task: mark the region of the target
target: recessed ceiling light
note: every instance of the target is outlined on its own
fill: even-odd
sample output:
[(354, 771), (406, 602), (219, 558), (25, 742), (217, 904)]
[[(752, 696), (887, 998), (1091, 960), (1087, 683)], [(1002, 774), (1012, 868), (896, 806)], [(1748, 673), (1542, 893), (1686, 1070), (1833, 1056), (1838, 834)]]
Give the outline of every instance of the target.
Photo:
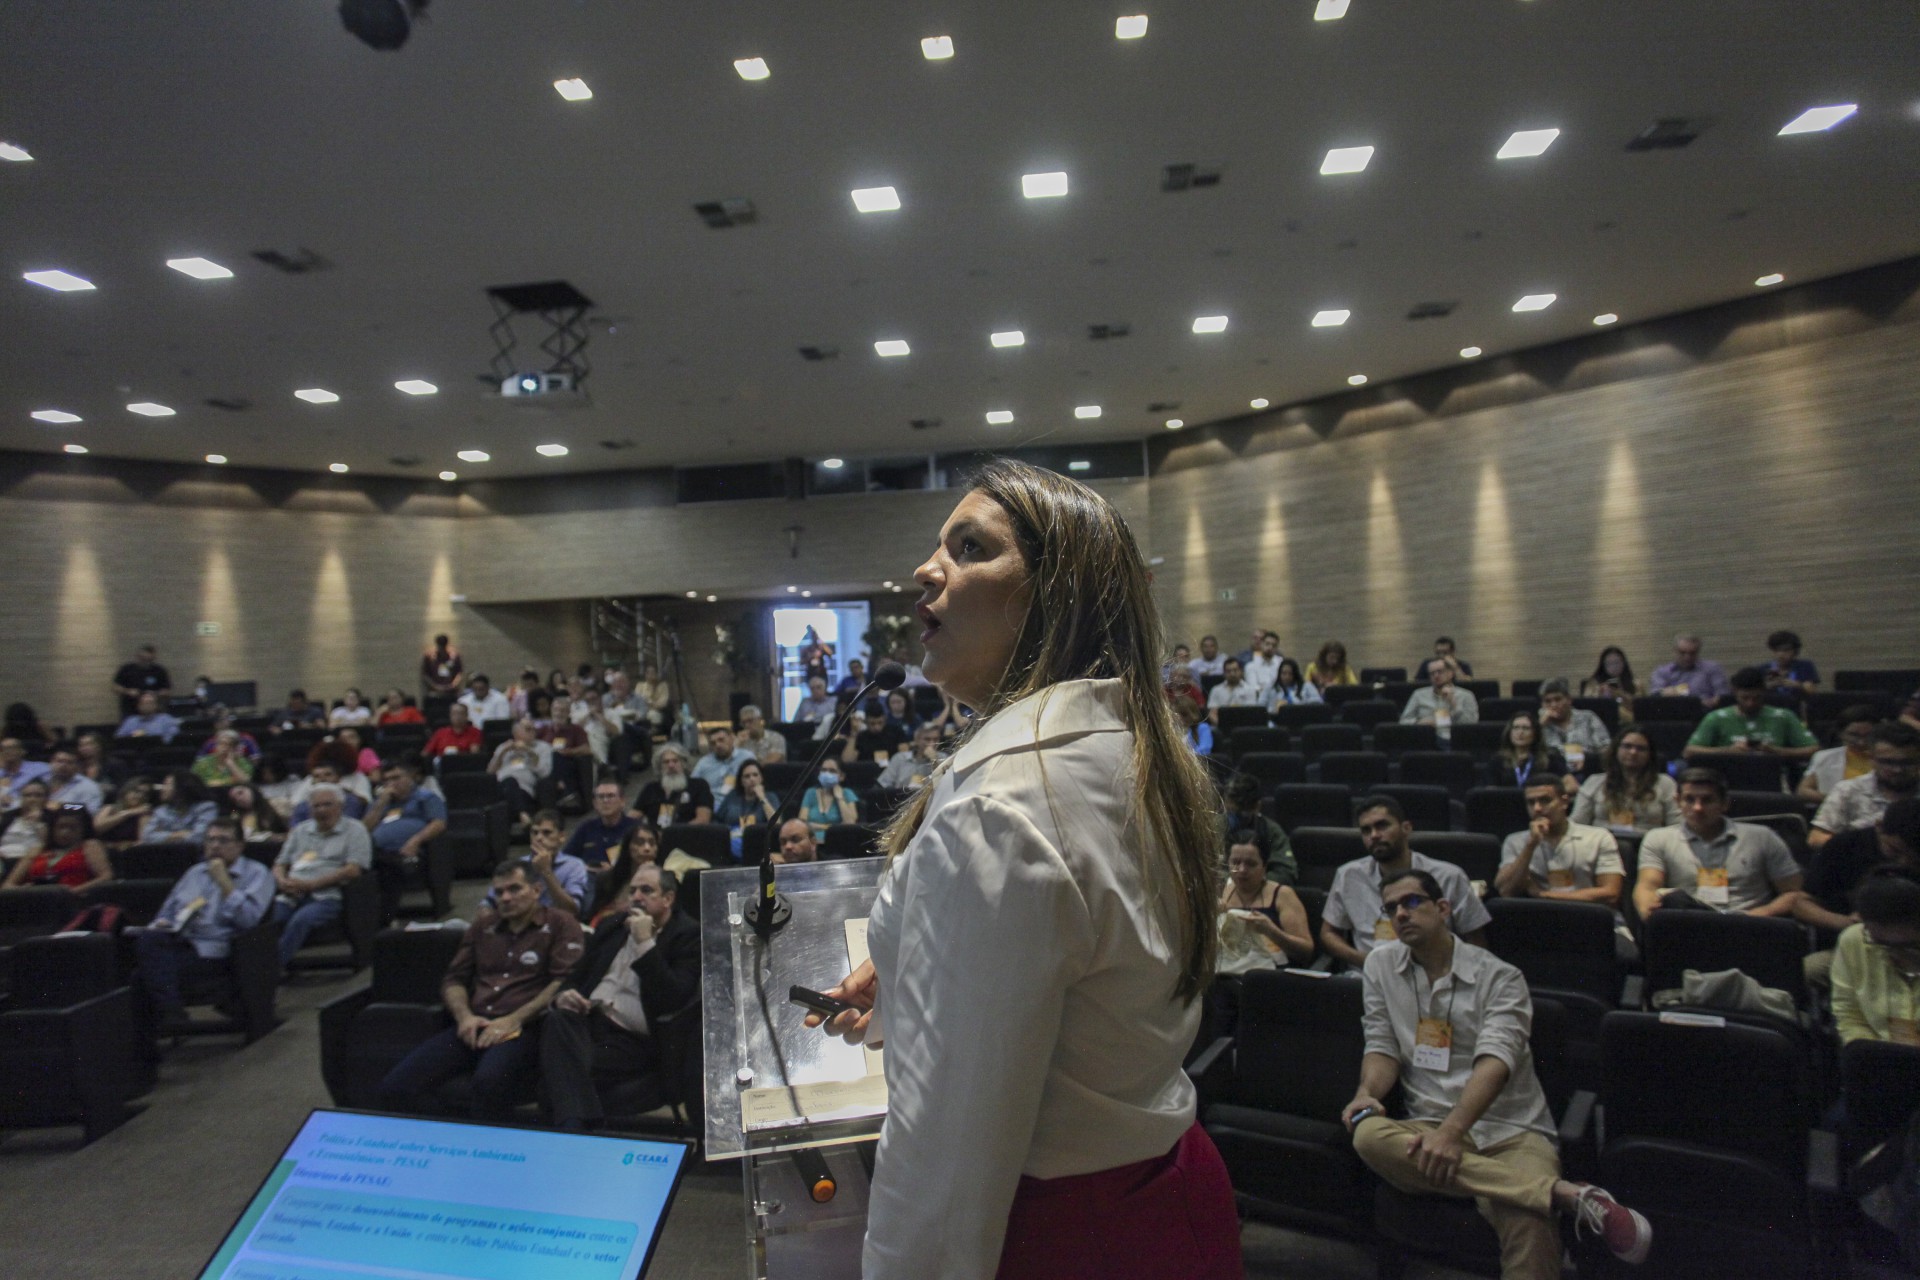
[(23, 278), (32, 283), (60, 292), (92, 290), (96, 287), (93, 283), (83, 278), (61, 270), (42, 270), (23, 273)]
[(1360, 386), (1368, 383), (1368, 375), (1357, 373), (1349, 376), (1347, 380), (1349, 385), (1354, 386)]
[(1178, 430), (1183, 428), (1185, 424), (1183, 419), (1177, 418), (1170, 418), (1165, 421), (1165, 428), (1171, 430)]
[(1546, 293), (1527, 295), (1523, 296), (1512, 305), (1513, 312), (1527, 312), (1543, 310), (1550, 306), (1557, 298), (1557, 294)]
[(1250, 400), (1250, 408), (1260, 410), (1269, 407), (1270, 402), (1267, 398), (1261, 397)]
[(165, 260), (168, 267), (194, 278), (203, 280), (231, 278), (234, 274), (230, 269), (203, 257), (192, 257)]
[(923, 55), (928, 60), (940, 60), (949, 59), (954, 56), (953, 39), (949, 36), (936, 36), (923, 39), (920, 43)]
[(882, 584), (883, 588), (892, 589), (895, 585), (894, 580), (885, 580)]
[(569, 452), (568, 447), (562, 444), (554, 443), (548, 443), (536, 446), (536, 453), (546, 457), (557, 457), (566, 456)]
[(710, 594), (705, 597), (706, 602), (711, 603), (717, 602), (718, 598), (716, 594)]
[(1317, 312), (1313, 317), (1311, 323), (1313, 327), (1337, 327), (1345, 324), (1350, 317), (1352, 311), (1345, 309), (1330, 309)]
[(150, 417), (161, 417), (174, 416), (177, 411), (167, 406), (153, 402), (134, 402), (127, 405), (127, 410), (138, 415)]
[(1024, 345), (1026, 339), (1023, 331), (1017, 330), (1010, 330), (990, 333), (990, 340), (992, 345), (997, 348), (1017, 347)]
[(900, 585), (895, 585), (892, 589), (893, 592), (898, 593), (905, 591), (905, 587)]
[(479, 450), (464, 450), (458, 452), (456, 456), (461, 460), (467, 462), (480, 463), (490, 461), (490, 456), (487, 452)]
[(1146, 33), (1149, 20), (1146, 15), (1135, 15), (1116, 18), (1115, 37), (1122, 40), (1143, 38)]
[(1223, 332), (1228, 326), (1228, 317), (1224, 315), (1197, 316), (1192, 323), (1192, 331), (1198, 334)]
[(1808, 109), (1782, 127), (1776, 136), (1784, 136), (1829, 130), (1857, 112), (1857, 104), (1838, 104)]
[(1559, 136), (1561, 130), (1553, 129), (1518, 131), (1512, 134), (1496, 153), (1496, 158), (1500, 160), (1538, 156), (1546, 151)]
[(1070, 460), (1067, 467), (1071, 471), (1086, 471), (1090, 469), (1091, 465), (1090, 461), (1084, 460)]
[(410, 396), (421, 396), (435, 394), (438, 389), (436, 385), (422, 379), (409, 379), (395, 382), (395, 388)]
[(1064, 197), (1068, 194), (1069, 184), (1068, 174), (1064, 172), (1026, 173), (1022, 178), (1022, 187), (1024, 196), (1029, 199)]
[(1005, 425), (1014, 422), (1013, 411), (1005, 410), (986, 411), (985, 418), (988, 424), (995, 425)]
[(1336, 175), (1362, 172), (1366, 169), (1375, 150), (1371, 145), (1332, 149), (1327, 152), (1319, 172), (1324, 175)]
[(578, 77), (555, 80), (553, 86), (560, 96), (567, 101), (582, 101), (592, 99), (593, 92), (584, 80)]
[(294, 391), (295, 397), (309, 403), (322, 404), (337, 402), (340, 398), (337, 394), (322, 388), (307, 388)]
[(1478, 357), (1483, 354), (1482, 348), (1475, 346), (1469, 346), (1461, 349), (1459, 353), (1460, 357), (1464, 359), (1473, 359)]
[(207, 463), (215, 465), (224, 465), (228, 462), (228, 458), (224, 455), (215, 453), (206, 455), (205, 460)]
[(1778, 272), (1758, 277), (1754, 282), (1757, 287), (1766, 287), (1783, 283), (1785, 277)]
[(698, 591), (690, 590), (684, 593), (687, 599), (697, 599), (699, 595)]
[(752, 57), (733, 61), (734, 68), (743, 80), (752, 81), (764, 80), (770, 76), (770, 69), (764, 58)]
[(1602, 313), (1594, 317), (1593, 324), (1597, 326), (1604, 327), (1616, 323), (1620, 317), (1615, 313)]
[(1082, 405), (1075, 408), (1074, 412), (1076, 419), (1096, 419), (1100, 417), (1102, 412), (1102, 407), (1098, 405)]
[(457, 480), (458, 476), (456, 472), (449, 470), (444, 470), (438, 473), (438, 478), (443, 481), (448, 482), (452, 482)]
[(867, 213), (897, 210), (902, 206), (895, 187), (890, 186), (855, 189), (850, 194), (858, 212)]
[(787, 593), (794, 594), (798, 592), (799, 588), (794, 585), (788, 585), (785, 589)]
[(800, 591), (800, 595), (804, 598), (811, 598), (813, 593), (810, 589)]
[(52, 424), (68, 424), (82, 421), (81, 416), (67, 411), (56, 409), (43, 409), (34, 411), (30, 415), (33, 419)]
[(0, 160), (15, 162), (22, 162), (31, 161), (33, 157), (24, 147), (8, 142), (0, 142)]
[(1349, 0), (1318, 0), (1315, 11), (1314, 17), (1316, 21), (1332, 21), (1342, 19), (1346, 14), (1349, 7)]
[(344, 474), (348, 472), (350, 468), (347, 464), (339, 462), (329, 463), (329, 470), (336, 474)]
[(73, 454), (85, 454), (89, 452), (86, 446), (75, 443), (68, 443), (62, 447), (66, 453)]
[(843, 459), (836, 457), (830, 457), (822, 460), (821, 464), (822, 468), (829, 470), (838, 470), (843, 468), (845, 464)]
[(895, 339), (875, 341), (874, 346), (877, 355), (887, 358), (903, 357), (911, 353), (907, 340)]

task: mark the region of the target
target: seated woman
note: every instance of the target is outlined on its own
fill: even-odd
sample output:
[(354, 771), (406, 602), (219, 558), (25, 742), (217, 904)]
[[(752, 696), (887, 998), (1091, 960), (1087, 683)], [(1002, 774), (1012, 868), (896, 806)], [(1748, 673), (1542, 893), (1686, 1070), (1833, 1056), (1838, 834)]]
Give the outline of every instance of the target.
[(1581, 786), (1570, 818), (1574, 823), (1606, 826), (1621, 832), (1645, 831), (1680, 824), (1681, 816), (1675, 783), (1664, 770), (1648, 733), (1631, 723), (1622, 727), (1607, 755), (1605, 771), (1589, 778)]
[(1246, 828), (1229, 835), (1228, 879), (1217, 905), (1220, 945), (1218, 975), (1209, 988), (1212, 1036), (1232, 1035), (1238, 1024), (1240, 975), (1253, 970), (1310, 964), (1316, 951), (1305, 906), (1292, 888), (1269, 881), (1257, 834)]
[(210, 788), (219, 789), (250, 781), (255, 770), (255, 763), (242, 751), (238, 732), (232, 729), (223, 729), (216, 734), (212, 751), (199, 757), (192, 766), (193, 773)]
[(1627, 655), (1617, 646), (1607, 646), (1601, 651), (1593, 673), (1581, 682), (1580, 697), (1611, 698), (1624, 707), (1629, 707), (1633, 699), (1641, 692), (1635, 681)]
[(1331, 685), (1354, 685), (1358, 683), (1358, 676), (1348, 663), (1347, 654), (1344, 644), (1336, 640), (1329, 640), (1323, 644), (1314, 661), (1309, 664), (1305, 673), (1306, 679), (1323, 691)]
[(912, 737), (920, 722), (920, 718), (915, 714), (911, 697), (903, 690), (897, 689), (888, 692), (886, 696), (886, 715), (880, 730), (898, 742), (890, 751), (897, 751), (911, 742)]
[(735, 787), (721, 800), (714, 820), (729, 827), (735, 858), (740, 856), (744, 828), (769, 823), (779, 808), (779, 796), (767, 789), (761, 766), (757, 760), (748, 760), (737, 769)]
[(653, 759), (658, 776), (641, 789), (631, 811), (634, 815), (663, 828), (670, 825), (709, 822), (713, 820), (714, 802), (710, 786), (704, 779), (690, 776), (687, 754), (675, 743), (667, 743), (657, 750)]
[(1817, 806), (1843, 781), (1873, 772), (1872, 734), (1879, 715), (1872, 706), (1859, 705), (1844, 709), (1835, 730), (1833, 744), (1814, 754), (1795, 792), (1796, 798)]
[(157, 803), (140, 836), (146, 842), (185, 841), (199, 843), (203, 840), (207, 824), (217, 815), (217, 807), (208, 796), (204, 786), (191, 770), (177, 768), (164, 776), (160, 785)]
[(1283, 658), (1277, 669), (1275, 683), (1271, 691), (1268, 707), (1269, 714), (1285, 705), (1319, 704), (1324, 701), (1319, 686), (1304, 677), (1296, 661), (1291, 658)]
[(1535, 712), (1522, 711), (1510, 716), (1503, 729), (1499, 746), (1493, 757), (1482, 766), (1488, 785), (1500, 787), (1523, 787), (1535, 771), (1565, 776), (1566, 766), (1561, 752), (1545, 747)]
[(279, 840), (286, 835), (288, 828), (285, 820), (263, 793), (250, 784), (243, 783), (228, 787), (221, 795), (223, 812), (240, 823), (243, 842), (255, 842)]
[(1216, 738), (1213, 727), (1206, 718), (1206, 713), (1199, 705), (1184, 697), (1175, 695), (1171, 698), (1175, 716), (1181, 727), (1184, 739), (1192, 750), (1203, 759), (1210, 756), (1215, 746)]
[(56, 884), (78, 892), (112, 880), (113, 873), (104, 845), (95, 837), (92, 817), (83, 805), (63, 806), (50, 815), (48, 840), (40, 852), (17, 863), (9, 873), (0, 889)]
[(823, 836), (830, 826), (840, 823), (858, 823), (858, 795), (843, 785), (840, 771), (830, 762), (823, 766), (817, 778), (817, 785), (806, 790), (803, 797), (799, 816), (806, 820), (816, 837)]
[[(381, 776), (381, 763), (377, 754), (363, 745), (359, 730), (350, 727), (337, 730), (315, 744), (308, 753), (307, 768), (310, 776), (315, 767), (323, 763), (330, 763), (336, 771), (338, 786), (369, 803), (372, 797), (371, 778)], [(296, 795), (296, 804), (305, 797), (302, 791)]]
[(605, 916), (628, 908), (627, 895), (635, 870), (642, 865), (657, 864), (659, 860), (659, 830), (643, 817), (630, 833), (609, 868), (596, 877), (592, 899), (590, 926), (597, 926)]
[(345, 726), (358, 727), (368, 724), (373, 719), (373, 709), (367, 705), (361, 692), (356, 688), (350, 688), (345, 691), (341, 702), (330, 711), (328, 718), (329, 726), (337, 728)]
[(45, 848), (48, 835), (47, 806), (49, 787), (43, 778), (34, 778), (20, 785), (14, 793), (18, 805), (10, 814), (0, 819), (0, 862), (9, 871), (22, 860), (38, 854)]
[(153, 812), (153, 783), (145, 777), (137, 777), (127, 781), (97, 815), (96, 831), (104, 843), (117, 847), (138, 843), (142, 840), (147, 822)]
[(393, 724), (425, 724), (424, 716), (417, 706), (413, 705), (405, 693), (396, 687), (387, 691), (376, 719), (376, 724), (382, 726)]

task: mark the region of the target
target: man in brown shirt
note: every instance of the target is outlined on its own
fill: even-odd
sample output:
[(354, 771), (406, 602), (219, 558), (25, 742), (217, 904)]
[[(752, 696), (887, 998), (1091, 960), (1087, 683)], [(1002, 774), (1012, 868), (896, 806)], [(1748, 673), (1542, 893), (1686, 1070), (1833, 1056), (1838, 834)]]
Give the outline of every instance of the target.
[(457, 1075), (472, 1072), (473, 1115), (479, 1119), (503, 1119), (526, 1092), (539, 1064), (540, 1018), (583, 953), (583, 934), (575, 916), (539, 905), (539, 891), (522, 859), (501, 863), (492, 877), (493, 910), (483, 910), (468, 928), (443, 980), (442, 995), (455, 1025), (418, 1046), (388, 1073), (379, 1090), (382, 1109), (428, 1115), (442, 1111), (439, 1088)]

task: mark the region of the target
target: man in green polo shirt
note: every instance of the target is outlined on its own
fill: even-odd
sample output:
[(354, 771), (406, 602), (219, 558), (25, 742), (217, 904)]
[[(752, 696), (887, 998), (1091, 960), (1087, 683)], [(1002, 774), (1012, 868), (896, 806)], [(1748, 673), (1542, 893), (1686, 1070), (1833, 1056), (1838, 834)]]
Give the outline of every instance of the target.
[(1688, 760), (1717, 754), (1740, 753), (1762, 753), (1794, 760), (1810, 760), (1819, 743), (1799, 718), (1781, 707), (1769, 705), (1764, 673), (1755, 667), (1737, 671), (1731, 679), (1735, 704), (1712, 711), (1702, 719), (1683, 752)]

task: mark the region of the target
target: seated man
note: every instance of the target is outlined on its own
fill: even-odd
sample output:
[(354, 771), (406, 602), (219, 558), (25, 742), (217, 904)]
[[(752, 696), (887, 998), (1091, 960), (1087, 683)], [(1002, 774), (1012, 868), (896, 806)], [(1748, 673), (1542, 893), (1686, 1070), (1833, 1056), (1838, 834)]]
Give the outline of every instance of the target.
[(1655, 669), (1649, 687), (1650, 694), (1662, 696), (1690, 696), (1698, 698), (1704, 706), (1710, 709), (1718, 706), (1731, 692), (1727, 674), (1720, 664), (1700, 657), (1702, 642), (1698, 634), (1682, 633), (1674, 638), (1674, 660)]
[[(830, 725), (838, 713), (837, 699), (828, 693), (826, 680), (820, 676), (811, 676), (807, 682), (808, 694), (798, 703), (793, 719), (797, 723), (819, 726)], [(857, 692), (859, 686), (855, 686), (851, 692)]]
[(593, 879), (586, 864), (562, 848), (563, 823), (559, 814), (551, 809), (535, 813), (529, 830), (530, 854), (527, 865), (542, 905), (580, 917), (586, 911), (592, 893)]
[(466, 709), (472, 722), (482, 726), (489, 721), (508, 721), (513, 715), (507, 698), (498, 691), (493, 689), (489, 677), (484, 674), (476, 674), (471, 677), (468, 688), (459, 695), (454, 705), (462, 706)]
[(365, 826), (344, 816), (341, 790), (336, 785), (324, 784), (313, 787), (308, 795), (313, 816), (292, 826), (271, 871), (279, 892), (272, 909), (274, 918), (282, 925), (279, 953), (281, 968), (286, 969), (313, 929), (338, 920), (343, 912), (340, 886), (372, 868), (372, 845)]
[(326, 713), (324, 707), (311, 703), (303, 689), (296, 688), (290, 691), (285, 706), (269, 713), (270, 731), (276, 735), (294, 729), (326, 726)]
[[(1597, 1233), (1615, 1256), (1631, 1264), (1644, 1261), (1651, 1243), (1651, 1224), (1598, 1188), (1561, 1179), (1555, 1126), (1532, 1061), (1529, 1035), (1533, 1010), (1521, 971), (1481, 948), (1455, 939), (1446, 894), (1430, 875), (1412, 871), (1393, 875), (1383, 886), (1383, 909), (1389, 912), (1397, 939), (1372, 951), (1363, 973), (1365, 1050), (1355, 1097), (1341, 1112), (1361, 1159), (1392, 1186), (1411, 1194), (1471, 1197), (1500, 1239), (1501, 1275), (1511, 1280), (1559, 1280), (1562, 1250), (1555, 1213), (1573, 1213), (1578, 1231)], [(1407, 1119), (1389, 1119), (1383, 1100), (1400, 1086)]]
[(1704, 906), (1716, 911), (1784, 917), (1793, 911), (1804, 877), (1786, 845), (1770, 828), (1727, 820), (1727, 789), (1724, 778), (1712, 769), (1696, 767), (1683, 771), (1678, 778), (1682, 824), (1650, 831), (1641, 844), (1634, 900), (1642, 919), (1668, 905)]
[(596, 1080), (646, 1074), (662, 1066), (656, 1031), (663, 1020), (689, 1012), (699, 998), (701, 986), (700, 926), (690, 917), (676, 911), (678, 877), (649, 862), (635, 868), (629, 891), (630, 909), (611, 913), (595, 929), (582, 958), (556, 998), (542, 1034), (540, 1067), (555, 1126), (562, 1129), (582, 1129), (604, 1118)]
[[(1242, 663), (1245, 679), (1260, 693), (1260, 704), (1264, 704), (1266, 692), (1277, 682), (1279, 666), (1284, 657), (1279, 648), (1279, 635), (1269, 629), (1262, 637), (1256, 652)], [(1200, 673), (1195, 672), (1196, 680)]]
[(1193, 675), (1197, 679), (1210, 675), (1224, 675), (1225, 655), (1221, 654), (1217, 637), (1210, 634), (1201, 637), (1199, 657), (1190, 657), (1188, 663)]
[(1890, 803), (1874, 826), (1850, 828), (1833, 836), (1814, 855), (1803, 892), (1793, 907), (1794, 918), (1817, 929), (1821, 947), (1807, 955), (1805, 970), (1808, 984), (1824, 989), (1836, 954), (1831, 948), (1837, 935), (1861, 920), (1855, 902), (1856, 891), (1871, 872), (1884, 865), (1898, 865), (1920, 873), (1920, 799), (1910, 798)]
[(1765, 642), (1773, 657), (1762, 669), (1770, 701), (1789, 708), (1798, 708), (1804, 696), (1819, 691), (1819, 675), (1815, 664), (1801, 657), (1802, 641), (1794, 631), (1780, 630), (1770, 634)]
[(46, 778), (50, 771), (48, 763), (26, 760), (26, 746), (19, 738), (0, 739), (0, 811), (9, 811), (17, 806), (17, 790), (29, 781)]
[(689, 775), (687, 754), (678, 746), (670, 743), (661, 746), (656, 755), (657, 777), (642, 788), (635, 800), (634, 811), (663, 828), (673, 824), (705, 823), (713, 820), (715, 802), (712, 790), (704, 780)]
[(342, 786), (338, 766), (329, 761), (315, 764), (295, 793), (300, 797), (294, 804), (288, 818), (290, 825), (308, 820), (312, 814), (307, 798), (314, 787), (323, 785), (337, 787), (342, 793), (345, 817), (358, 821), (367, 814), (367, 800)]
[(764, 713), (759, 707), (749, 704), (739, 710), (741, 730), (738, 744), (763, 764), (784, 762), (787, 758), (788, 744), (783, 736), (767, 729)]
[(1237, 658), (1227, 658), (1224, 663), (1224, 677), (1207, 695), (1208, 719), (1217, 728), (1219, 723), (1218, 710), (1223, 707), (1262, 707), (1266, 701), (1266, 687), (1258, 686), (1246, 678), (1243, 666)]
[(708, 738), (710, 751), (693, 764), (692, 775), (705, 781), (716, 799), (722, 798), (732, 790), (738, 768), (745, 760), (754, 758), (751, 752), (739, 747), (730, 728), (720, 727), (709, 731)]
[(161, 710), (159, 697), (150, 691), (139, 695), (135, 712), (124, 719), (115, 731), (116, 738), (156, 737), (169, 744), (180, 730), (179, 719)]
[(621, 788), (616, 781), (607, 778), (595, 786), (592, 799), (594, 812), (582, 820), (565, 843), (564, 852), (594, 872), (604, 870), (618, 854), (628, 836), (638, 823), (637, 819), (625, 812)]
[(797, 817), (786, 820), (779, 829), (779, 850), (771, 855), (771, 860), (778, 864), (803, 863), (818, 861), (817, 843), (811, 825), (802, 818)]
[(1616, 952), (1624, 962), (1637, 958), (1637, 950), (1620, 914), (1625, 881), (1624, 866), (1614, 835), (1605, 828), (1571, 822), (1563, 779), (1550, 775), (1531, 775), (1523, 791), (1530, 818), (1528, 830), (1510, 834), (1503, 843), (1501, 865), (1495, 877), (1495, 886), (1502, 897), (1530, 897), (1602, 904), (1616, 913)]
[(836, 699), (843, 697), (850, 697), (858, 692), (868, 682), (863, 660), (854, 657), (847, 662), (847, 675), (832, 689)]
[(1876, 868), (1861, 883), (1853, 901), (1860, 920), (1841, 933), (1832, 965), (1832, 1009), (1841, 1043), (1870, 1039), (1920, 1046), (1920, 1010), (1916, 1010), (1912, 975), (1920, 971), (1920, 871), (1905, 866)]
[(1457, 866), (1411, 851), (1410, 844), (1413, 829), (1398, 801), (1383, 795), (1363, 799), (1357, 821), (1368, 855), (1339, 867), (1323, 913), (1320, 939), (1322, 948), (1349, 969), (1360, 970), (1369, 951), (1395, 937), (1393, 918), (1383, 910), (1382, 887), (1391, 878), (1415, 869), (1438, 881), (1451, 905), (1447, 919), (1453, 929), (1473, 943), (1482, 944), (1490, 917), (1465, 872)]
[(631, 678), (624, 671), (615, 671), (608, 678), (608, 688), (601, 696), (602, 711), (608, 727), (608, 749), (610, 760), (623, 786), (635, 769), (645, 770), (650, 763), (652, 748), (652, 731), (651, 708), (645, 696), (633, 689)]
[(508, 739), (497, 747), (487, 766), (487, 771), (496, 778), (500, 795), (508, 805), (514, 827), (519, 828), (526, 824), (535, 805), (540, 783), (552, 775), (554, 766), (553, 747), (547, 743), (539, 741), (532, 720), (522, 719), (515, 722)]
[(590, 738), (585, 728), (571, 720), (571, 698), (564, 693), (554, 696), (550, 709), (550, 719), (543, 723), (536, 720), (536, 736), (551, 745), (555, 759), (555, 778), (562, 793), (577, 795), (584, 804), (589, 804), (595, 775), (595, 763)]
[(473, 1117), (483, 1120), (504, 1119), (531, 1082), (539, 1062), (540, 1018), (583, 955), (582, 929), (574, 916), (542, 907), (524, 861), (508, 861), (494, 869), (491, 908), (483, 908), (469, 927), (444, 977), (441, 993), (454, 1025), (420, 1045), (390, 1071), (378, 1087), (382, 1110), (421, 1114), (440, 1113), (439, 1087), (462, 1073), (472, 1072)]
[(233, 936), (257, 925), (266, 915), (274, 897), (275, 878), (266, 866), (244, 855), (244, 843), (237, 819), (219, 816), (209, 824), (205, 836), (205, 857), (180, 877), (148, 927), (137, 933), (138, 977), (157, 1014), (158, 1028), (163, 1034), (188, 1022), (182, 991), (183, 982), (224, 974)]
[(1871, 750), (1874, 772), (1839, 783), (1821, 804), (1814, 817), (1808, 843), (1817, 850), (1838, 833), (1851, 828), (1871, 825), (1892, 802), (1920, 794), (1920, 731), (1902, 722), (1890, 722), (1874, 729)]
[(1478, 704), (1474, 693), (1456, 685), (1458, 667), (1452, 658), (1435, 658), (1428, 664), (1429, 686), (1413, 692), (1400, 717), (1400, 723), (1433, 725), (1442, 741), (1450, 739), (1450, 730), (1453, 723), (1468, 724), (1478, 722)]
[(923, 722), (915, 729), (910, 749), (892, 754), (881, 773), (878, 785), (883, 790), (901, 790), (919, 787), (926, 782), (939, 762), (941, 734), (940, 727), (932, 722)]
[(481, 750), (484, 740), (483, 732), (471, 719), (468, 708), (464, 704), (454, 703), (448, 708), (449, 724), (434, 731), (422, 752), (427, 758), (436, 760), (449, 753), (473, 754)]
[(1548, 749), (1560, 751), (1570, 773), (1580, 779), (1603, 768), (1607, 751), (1612, 746), (1612, 736), (1597, 713), (1573, 705), (1569, 681), (1562, 676), (1544, 681), (1540, 689), (1541, 706), (1539, 720), (1543, 743)]
[(430, 843), (447, 829), (447, 809), (444, 798), (422, 786), (426, 768), (420, 758), (409, 753), (397, 758), (384, 769), (383, 783), (364, 819), (374, 850), (374, 866), (381, 882), (382, 920), (391, 919), (396, 911), (409, 874)]
[(1263, 814), (1260, 807), (1261, 789), (1260, 782), (1249, 774), (1236, 773), (1229, 779), (1224, 792), (1224, 810), (1219, 825), (1224, 868), (1232, 834), (1237, 831), (1251, 831), (1266, 867), (1266, 879), (1283, 886), (1292, 887), (1298, 883), (1299, 871), (1287, 835), (1281, 826)]
[(97, 815), (104, 803), (104, 795), (99, 784), (79, 771), (78, 747), (72, 742), (60, 742), (53, 747), (45, 781), (48, 787), (47, 803), (51, 809), (67, 804), (83, 804), (90, 812)]
[(1731, 679), (1734, 704), (1711, 711), (1698, 723), (1683, 752), (1687, 761), (1711, 760), (1712, 756), (1730, 754), (1767, 754), (1795, 761), (1809, 760), (1818, 748), (1818, 741), (1794, 712), (1768, 703), (1764, 674), (1757, 668), (1742, 668)]
[(1421, 662), (1413, 674), (1412, 683), (1418, 684), (1430, 682), (1431, 669), (1437, 662), (1448, 661), (1453, 663), (1459, 675), (1471, 678), (1473, 673), (1470, 663), (1457, 656), (1454, 638), (1447, 636), (1440, 636), (1433, 643), (1432, 655)]

